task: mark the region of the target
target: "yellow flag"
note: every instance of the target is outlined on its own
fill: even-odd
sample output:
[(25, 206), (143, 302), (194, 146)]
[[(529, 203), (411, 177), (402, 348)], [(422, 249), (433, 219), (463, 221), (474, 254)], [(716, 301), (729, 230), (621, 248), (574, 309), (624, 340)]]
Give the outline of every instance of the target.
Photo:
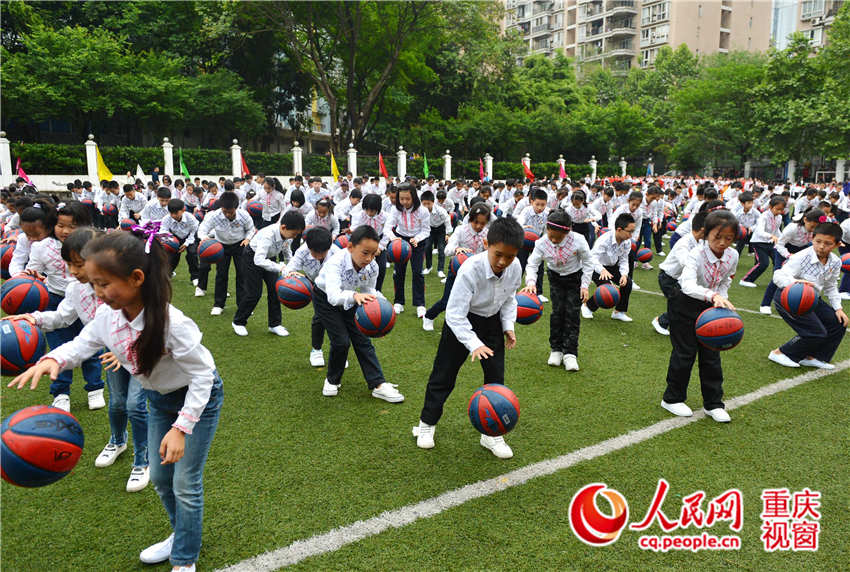
[(98, 147), (96, 147), (97, 168), (98, 176), (98, 180), (105, 180), (110, 181), (113, 179), (113, 175), (106, 165), (102, 157)]
[(331, 151), (330, 157), (331, 155), (331, 173), (335, 182), (339, 180), (340, 174), (339, 170), (332, 152)]

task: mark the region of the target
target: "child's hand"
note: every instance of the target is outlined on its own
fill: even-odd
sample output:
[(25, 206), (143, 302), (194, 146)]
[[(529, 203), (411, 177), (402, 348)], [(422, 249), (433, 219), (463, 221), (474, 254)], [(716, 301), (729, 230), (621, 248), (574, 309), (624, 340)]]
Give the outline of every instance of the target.
[(110, 371), (116, 371), (120, 369), (121, 365), (117, 357), (113, 352), (106, 352), (100, 356), (100, 359), (104, 368)]
[(471, 249), (463, 247), (459, 248), (457, 248), (455, 252), (456, 255), (462, 253), (470, 253), (472, 252)]
[(724, 308), (732, 310), (736, 310), (734, 306), (729, 300), (718, 294), (715, 294), (712, 299), (714, 307)]
[(244, 246), (248, 246), (250, 243), (251, 238), (246, 238), (242, 241), (241, 241), (240, 245), (244, 247)]
[(603, 268), (602, 272), (599, 275), (600, 280), (609, 280), (613, 278), (612, 274), (606, 269)]
[(483, 345), (474, 350), (471, 354), (471, 361), (475, 361), (476, 359), (483, 360), (488, 358), (494, 355), (494, 351), (487, 346)]
[(619, 281), (619, 286), (621, 287), (625, 287), (628, 282), (628, 275), (622, 275)]
[(299, 276), (303, 277), (306, 276), (302, 273), (297, 271), (292, 271), (285, 275), (288, 277), (295, 276)]
[(536, 294), (537, 290), (536, 288), (536, 284), (529, 284), (524, 288), (520, 290), (520, 292), (525, 293), (529, 293), (537, 295)]
[(589, 292), (588, 288), (581, 288), (580, 291), (580, 296), (582, 303), (586, 303), (588, 301), (589, 297)]
[(370, 302), (371, 301), (376, 300), (376, 296), (371, 294), (355, 293), (353, 297), (356, 304), (361, 305), (366, 302)]
[(517, 340), (514, 331), (510, 330), (504, 332), (505, 340), (505, 348), (508, 350), (512, 349), (516, 346)]
[(160, 445), (159, 452), (161, 460), (161, 464), (164, 465), (175, 463), (183, 457), (185, 450), (185, 434), (177, 428), (172, 427), (163, 438)]
[(838, 309), (836, 312), (836, 317), (840, 324), (846, 327), (850, 324), (850, 319), (842, 309)]
[(47, 358), (42, 360), (38, 363), (16, 377), (9, 383), (7, 387), (15, 387), (20, 390), (30, 380), (30, 389), (35, 390), (41, 377), (45, 375), (49, 375), (51, 380), (55, 380), (60, 370), (58, 362), (51, 358)]
[(24, 321), (28, 322), (33, 325), (37, 325), (34, 317), (30, 314), (23, 314), (19, 315), (14, 315), (8, 316), (3, 319), (12, 320), (17, 320)]
[(26, 270), (21, 274), (23, 275), (31, 277), (38, 280), (43, 281), (45, 280), (45, 276), (41, 274), (35, 270)]
[(184, 244), (180, 246), (178, 250), (178, 253), (181, 253), (185, 251), (187, 247), (186, 246), (185, 244)]

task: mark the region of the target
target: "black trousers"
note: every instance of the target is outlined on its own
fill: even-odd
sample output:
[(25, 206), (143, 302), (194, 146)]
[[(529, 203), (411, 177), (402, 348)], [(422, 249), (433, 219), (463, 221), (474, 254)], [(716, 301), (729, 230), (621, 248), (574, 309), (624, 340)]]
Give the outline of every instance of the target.
[(376, 282), (376, 290), (381, 291), (383, 286), (384, 279), (385, 279), (387, 259), (386, 250), (382, 250), (380, 254), (376, 256), (375, 260), (378, 265), (378, 274)]
[(323, 345), (325, 329), (320, 319), (314, 303), (314, 313), (311, 322), (311, 345), (312, 349), (321, 350)]
[[(198, 279), (199, 275), (199, 264), (197, 252), (197, 240), (187, 247), (185, 251), (186, 255), (186, 260), (190, 275), (190, 279), (193, 280)], [(173, 273), (179, 264), (181, 253), (179, 252), (169, 253), (169, 259), (171, 270)], [(179, 239), (181, 247), (189, 236)]]
[(436, 247), (438, 251), (438, 271), (443, 271), (445, 266), (446, 229), (444, 224), (437, 227), (432, 227), (430, 236), (425, 253), (425, 266), (430, 269), (433, 263), (432, 249)]
[[(394, 296), (394, 303), (405, 305), (405, 293), (404, 289), (407, 267), (409, 262), (412, 273), (412, 284), (413, 306), (425, 306), (425, 282), (422, 270), (427, 240), (415, 247), (411, 243), (412, 254), (410, 260), (404, 263), (394, 263), (393, 268)], [(400, 239), (410, 243), (410, 238), (398, 235)]]
[(653, 234), (653, 240), (655, 248), (656, 253), (659, 253), (663, 251), (663, 244), (662, 240), (666, 230), (667, 219), (665, 217), (659, 225), (658, 228)]
[(320, 288), (314, 288), (313, 300), (314, 309), (326, 331), (330, 342), (330, 349), (327, 370), (327, 381), (335, 386), (340, 384), (345, 368), (349, 347), (353, 346), (356, 355), (362, 372), (369, 388), (373, 389), (386, 382), (374, 348), (370, 339), (357, 328), (354, 320), (354, 316), (357, 306), (347, 310), (337, 306), (333, 306), (328, 302), (327, 295)]
[[(613, 276), (611, 280), (601, 280), (599, 274), (594, 272), (592, 278), (593, 282), (598, 286), (605, 283), (611, 283), (619, 287), (620, 293), (620, 299), (615, 308), (617, 311), (624, 312), (628, 310), (629, 299), (632, 288), (632, 279), (629, 277), (625, 286), (620, 287), (619, 283), (621, 276), (619, 269), (617, 265), (603, 267)], [(595, 312), (599, 306), (591, 295), (586, 305), (590, 310)]]
[[(543, 287), (544, 265), (542, 260), (538, 267), (536, 285), (538, 295), (543, 295)], [(525, 271), (528, 259), (531, 253), (523, 248), (519, 250), (517, 257), (520, 261), (523, 272)]]
[(272, 217), (268, 220), (263, 219), (261, 215), (259, 218), (259, 225), (256, 224), (257, 221), (255, 221), (255, 225), (257, 229), (261, 229), (271, 225), (277, 223), (280, 218), (281, 214), (279, 213)]
[(768, 267), (773, 260), (774, 246), (772, 243), (749, 243), (756, 253), (756, 259), (755, 264), (741, 280), (751, 282), (755, 282)]
[(750, 234), (749, 229), (747, 229), (748, 231), (747, 236), (742, 240), (738, 240), (736, 244), (736, 250), (737, 250), (739, 254), (743, 251), (744, 247), (749, 245), (750, 243)]
[(774, 294), (774, 305), (780, 315), (787, 324), (793, 328), (797, 335), (780, 347), (780, 351), (794, 361), (797, 362), (810, 356), (825, 362), (830, 362), (839, 347), (847, 329), (838, 321), (833, 308), (819, 298), (814, 306), (809, 312), (802, 316), (791, 315), (781, 306), (781, 290)]
[[(243, 274), (242, 251), (241, 241), (224, 246), (223, 257), (216, 265), (215, 289), (213, 306), (223, 308), (226, 301), (231, 259), (233, 260), (236, 276), (236, 287), (237, 307), (241, 299)], [(206, 290), (208, 285), (208, 279), (211, 266), (208, 262), (201, 261), (199, 265), (198, 287), (202, 290)]]
[(549, 342), (551, 351), (578, 356), (578, 348), (580, 325), (580, 306), (581, 270), (569, 275), (563, 276), (549, 270), (548, 275), (552, 305), (552, 310), (550, 316), (550, 331)]
[[(682, 290), (677, 280), (666, 273), (663, 269), (659, 273), (658, 278), (659, 285), (663, 294), (668, 300), (678, 295)], [(664, 311), (658, 318), (659, 325), (665, 329), (669, 330), (670, 322), (668, 313)]]
[(255, 265), (253, 261), (255, 253), (250, 246), (243, 247), (242, 260), (243, 277), (242, 282), (242, 294), (237, 303), (238, 307), (232, 323), (245, 326), (248, 320), (262, 296), (263, 283), (266, 287), (268, 310), (268, 327), (280, 326), (282, 317), (281, 312), (281, 305), (277, 297), (276, 288), (276, 283), (280, 275), (276, 272), (272, 272)]
[[(458, 372), (471, 353), (456, 337), (448, 324), (444, 324), (440, 341), (426, 389), (424, 406), (419, 418), (428, 425), (435, 425), (442, 416), (444, 404), (455, 387)], [(494, 355), (480, 362), (484, 375), (484, 382), (504, 384), (504, 360), (505, 348), (500, 316), (498, 313), (488, 318), (469, 313), (467, 317), (472, 325), (472, 329), (483, 343), (494, 351)]]
[(456, 278), (456, 274), (450, 274), (446, 279), (444, 290), (442, 297), (427, 310), (425, 316), (428, 319), (433, 320), (446, 309), (453, 285)]
[(667, 375), (667, 386), (662, 399), (668, 403), (678, 403), (686, 401), (688, 385), (695, 359), (699, 356), (699, 373), (702, 396), (705, 409), (724, 408), (722, 387), (723, 375), (720, 354), (699, 344), (696, 337), (695, 325), (696, 319), (701, 312), (711, 307), (711, 304), (680, 293), (668, 301), (668, 313), (670, 321), (670, 338), (672, 349)]

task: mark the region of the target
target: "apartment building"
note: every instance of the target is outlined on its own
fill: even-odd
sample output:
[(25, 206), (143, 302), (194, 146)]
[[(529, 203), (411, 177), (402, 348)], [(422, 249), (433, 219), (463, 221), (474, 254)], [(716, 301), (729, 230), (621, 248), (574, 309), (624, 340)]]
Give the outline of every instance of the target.
[(771, 43), (778, 49), (784, 49), (788, 44), (790, 35), (794, 32), (803, 32), (815, 47), (822, 47), (827, 41), (827, 31), (832, 24), (844, 0), (774, 0), (772, 12)]

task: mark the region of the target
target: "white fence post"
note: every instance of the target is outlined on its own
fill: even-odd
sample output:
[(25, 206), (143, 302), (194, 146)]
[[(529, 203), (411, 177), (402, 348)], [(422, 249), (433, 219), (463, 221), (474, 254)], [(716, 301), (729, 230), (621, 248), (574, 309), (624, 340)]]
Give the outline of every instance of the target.
[(398, 177), (402, 182), (406, 176), (406, 165), (407, 153), (404, 149), (403, 146), (399, 146), (399, 149), (397, 153), (397, 169)]
[(624, 158), (625, 157), (621, 157), (619, 162), (619, 166), (621, 171), (621, 177), (626, 177), (627, 173), (627, 163)]
[(85, 146), (86, 156), (87, 172), (89, 180), (94, 184), (98, 184), (99, 182), (97, 163), (97, 145), (94, 139), (94, 134), (89, 134)]
[(349, 145), (347, 152), (347, 169), (352, 175), (352, 177), (357, 177), (357, 151), (352, 141)]
[(797, 162), (793, 159), (789, 160), (787, 165), (788, 169), (786, 178), (793, 184), (795, 183), (796, 169)]
[(596, 160), (595, 155), (592, 155), (592, 158), (587, 162), (591, 168), (591, 182), (595, 182), (597, 175), (597, 167), (598, 161)]
[(170, 177), (174, 178), (173, 146), (167, 137), (164, 137), (162, 145), (164, 161), (164, 173)]
[(6, 134), (4, 131), (0, 131), (0, 177), (1, 175), (0, 184), (4, 187), (6, 187), (14, 182), (17, 173), (12, 174), (12, 166), (10, 148), (10, 141), (6, 138)]
[(493, 157), (489, 153), (485, 153), (484, 160), (485, 175), (490, 183), (492, 184), (493, 180)]
[(746, 179), (750, 178), (751, 171), (752, 167), (752, 162), (748, 160), (749, 161), (745, 161), (744, 165), (744, 169), (743, 176)]
[(238, 145), (238, 140), (233, 138), (233, 144), (230, 148), (231, 152), (232, 170), (232, 177), (242, 177), (242, 161), (241, 146)]
[(835, 178), (836, 182), (844, 182), (846, 173), (845, 171), (846, 159), (836, 159), (836, 165)]
[(293, 161), (293, 169), (294, 175), (300, 175), (303, 173), (302, 160), (302, 156), (303, 150), (299, 145), (298, 141), (294, 141), (294, 145), (292, 149)]
[(451, 165), (452, 157), (449, 150), (447, 149), (443, 157), (444, 162), (443, 169), (443, 179), (447, 181), (452, 181), (452, 174)]

